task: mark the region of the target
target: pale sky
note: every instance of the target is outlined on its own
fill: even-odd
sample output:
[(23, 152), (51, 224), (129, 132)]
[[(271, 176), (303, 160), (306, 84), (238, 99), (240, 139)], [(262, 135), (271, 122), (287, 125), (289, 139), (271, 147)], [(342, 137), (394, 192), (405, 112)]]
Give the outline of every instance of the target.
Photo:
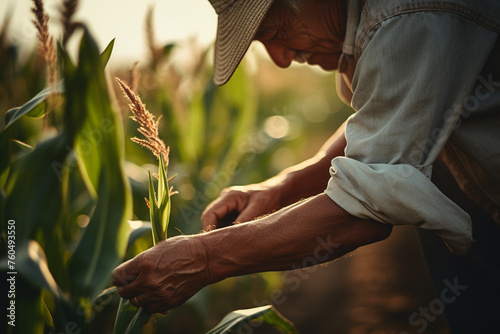
[[(149, 6), (154, 5), (154, 21), (157, 41), (162, 44), (174, 41), (183, 41), (193, 37), (206, 46), (215, 39), (217, 17), (208, 0), (135, 0), (81, 0), (77, 11), (76, 19), (85, 22), (92, 32), (102, 50), (113, 38), (116, 38), (112, 57), (112, 61), (136, 61), (144, 58), (145, 54), (144, 21), (146, 12)], [(30, 10), (32, 6), (32, 0), (0, 0), (0, 23), (4, 21), (9, 8), (14, 11), (10, 27), (9, 38), (25, 50), (32, 48), (36, 39), (36, 32), (32, 23), (33, 15)], [(59, 10), (62, 0), (44, 0), (45, 8), (50, 17), (50, 30), (55, 35), (60, 34), (58, 24)]]

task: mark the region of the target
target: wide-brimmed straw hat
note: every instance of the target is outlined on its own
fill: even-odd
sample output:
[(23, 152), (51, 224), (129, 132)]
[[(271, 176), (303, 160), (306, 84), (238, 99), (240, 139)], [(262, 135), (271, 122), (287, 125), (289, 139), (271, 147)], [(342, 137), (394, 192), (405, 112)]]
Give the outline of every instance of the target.
[(214, 8), (218, 16), (218, 23), (215, 47), (214, 68), (214, 83), (219, 86), (225, 84), (230, 78), (238, 66), (248, 49), (264, 17), (274, 0), (209, 0)]

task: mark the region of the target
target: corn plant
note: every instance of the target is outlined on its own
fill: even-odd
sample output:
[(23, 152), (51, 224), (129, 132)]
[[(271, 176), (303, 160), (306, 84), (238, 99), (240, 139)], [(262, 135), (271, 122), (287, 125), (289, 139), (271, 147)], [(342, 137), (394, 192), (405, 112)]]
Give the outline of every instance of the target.
[[(6, 165), (2, 164), (1, 202), (2, 234), (5, 239), (6, 224), (9, 220), (15, 222), (16, 230), (16, 308), (18, 320), (15, 327), (8, 326), (5, 332), (42, 333), (51, 328), (58, 333), (70, 330), (85, 330), (85, 320), (90, 311), (92, 302), (107, 284), (112, 269), (121, 262), (127, 242), (129, 228), (127, 220), (132, 214), (130, 186), (124, 172), (123, 132), (119, 118), (112, 105), (104, 70), (111, 54), (113, 42), (101, 54), (94, 40), (86, 28), (82, 26), (83, 31), (76, 64), (63, 47), (59, 47), (58, 53), (61, 82), (55, 83), (53, 73), (49, 74), (48, 87), (24, 105), (7, 112), (5, 125), (0, 135)], [(59, 114), (61, 121), (44, 125), (52, 135), (45, 134), (34, 147), (22, 145), (28, 150), (21, 154), (11, 155), (12, 130), (27, 116), (46, 117), (48, 112)], [(35, 1), (34, 11), (40, 35), (47, 36), (46, 17), (41, 1)], [(42, 37), (43, 51), (53, 55), (53, 39)], [(76, 217), (88, 217), (84, 228), (78, 226)], [(49, 72), (54, 70), (53, 63), (49, 68)], [(2, 266), (8, 263), (2, 259)]]
[[(63, 38), (57, 44), (48, 32), (48, 19), (41, 0), (34, 0), (35, 23), (40, 43), (39, 51), (47, 65), (47, 85), (21, 106), (8, 110), (0, 127), (0, 206), (2, 255), (7, 241), (7, 222), (14, 221), (16, 228), (16, 309), (18, 321), (15, 328), (6, 324), (6, 333), (87, 332), (87, 324), (97, 303), (115, 292), (111, 289), (102, 291), (108, 286), (111, 272), (123, 259), (127, 249), (141, 233), (152, 229), (154, 243), (167, 238), (171, 207), (167, 171), (169, 152), (165, 145), (157, 151), (159, 168), (157, 185), (154, 177), (148, 172), (150, 229), (146, 223), (139, 229), (130, 229), (128, 219), (132, 218), (132, 195), (138, 196), (131, 188), (124, 166), (124, 130), (104, 71), (112, 53), (113, 41), (101, 52), (92, 36), (83, 24), (76, 23), (71, 20), (77, 4), (77, 0), (63, 0)], [(255, 104), (244, 102), (253, 96), (242, 72), (236, 74), (234, 84), (218, 91), (212, 85), (201, 79), (191, 99), (184, 98), (175, 102), (172, 96), (178, 85), (169, 86), (171, 91), (156, 90), (155, 101), (166, 118), (168, 127), (179, 139), (175, 141), (178, 156), (191, 164), (190, 178), (197, 182), (195, 189), (203, 188), (203, 183), (196, 175), (202, 164), (216, 161), (230, 174), (237, 166), (233, 163), (243, 154), (238, 148), (252, 125), (255, 114)], [(210, 333), (221, 333), (250, 322), (263, 321), (276, 324), (286, 320), (277, 320), (272, 309), (255, 309), (234, 312)], [(114, 332), (138, 333), (151, 316), (144, 309), (136, 309), (126, 301), (121, 300)], [(83, 30), (76, 61), (72, 59), (65, 48), (75, 29)], [(167, 45), (153, 58), (154, 68), (159, 67), (174, 46)], [(229, 136), (213, 145), (210, 139), (222, 129), (231, 129)], [(30, 144), (22, 142), (31, 119), (38, 123), (32, 131)], [(146, 126), (142, 133), (148, 139), (158, 136), (158, 119), (152, 134)], [(229, 148), (221, 156), (213, 153), (229, 143)], [(2, 257), (0, 267), (9, 272), (6, 259)], [(293, 332), (288, 325), (275, 326), (286, 332)], [(147, 148), (152, 142), (136, 139)], [(3, 97), (7, 88), (2, 85), (0, 92)], [(226, 178), (218, 187), (222, 187), (230, 181)]]
[[(130, 103), (130, 108), (133, 114), (132, 119), (140, 125), (139, 131), (147, 139), (132, 138), (133, 141), (151, 150), (158, 159), (159, 163), (158, 170), (158, 185), (156, 193), (153, 177), (148, 169), (149, 199), (147, 203), (150, 210), (150, 218), (152, 229), (153, 244), (166, 239), (168, 226), (170, 218), (171, 206), (170, 196), (174, 193), (168, 184), (167, 171), (169, 157), (169, 149), (159, 137), (158, 131), (159, 123), (159, 119), (155, 121), (154, 117), (146, 108), (138, 96), (134, 93), (130, 87), (121, 80), (116, 78), (117, 82)], [(125, 333), (139, 333), (143, 325), (150, 319), (151, 315), (144, 308), (136, 308), (126, 299), (121, 299), (118, 312), (116, 319), (114, 333), (118, 334)]]
[[(127, 220), (131, 214), (131, 198), (129, 184), (122, 167), (123, 155), (121, 125), (111, 105), (104, 75), (104, 66), (111, 50), (100, 56), (96, 44), (88, 32), (84, 32), (80, 48), (79, 63), (75, 66), (67, 55), (63, 55), (64, 99), (64, 125), (55, 137), (40, 142), (33, 150), (11, 164), (5, 192), (3, 223), (10, 219), (16, 221), (16, 247), (21, 254), (28, 254), (18, 266), (20, 291), (31, 291), (28, 296), (18, 295), (19, 318), (28, 317), (32, 320), (20, 322), (17, 329), (24, 333), (43, 332), (44, 323), (57, 330), (63, 330), (67, 323), (73, 323), (80, 328), (84, 326), (84, 316), (77, 314), (75, 310), (88, 308), (91, 302), (106, 285), (111, 271), (120, 262), (125, 250), (128, 230)], [(77, 187), (83, 185), (95, 205), (92, 213), (87, 212), (90, 221), (84, 231), (79, 231), (72, 212), (76, 203), (71, 203), (67, 195)], [(38, 277), (30, 275), (33, 270), (41, 273)], [(15, 118), (10, 118), (6, 126), (11, 125)], [(30, 112), (28, 106), (18, 110)], [(30, 110), (42, 107), (38, 104)], [(36, 258), (31, 257), (34, 253), (39, 254)], [(5, 130), (2, 136), (9, 136)]]

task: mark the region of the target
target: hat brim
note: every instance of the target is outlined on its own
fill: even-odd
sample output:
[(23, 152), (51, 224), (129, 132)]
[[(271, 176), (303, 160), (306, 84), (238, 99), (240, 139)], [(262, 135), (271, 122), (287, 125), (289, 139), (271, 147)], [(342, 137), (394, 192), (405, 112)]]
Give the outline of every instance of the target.
[(244, 0), (246, 1), (239, 0), (232, 6), (228, 8), (218, 15), (218, 22), (214, 61), (214, 83), (219, 86), (225, 84), (233, 74), (247, 51), (262, 21), (274, 0)]

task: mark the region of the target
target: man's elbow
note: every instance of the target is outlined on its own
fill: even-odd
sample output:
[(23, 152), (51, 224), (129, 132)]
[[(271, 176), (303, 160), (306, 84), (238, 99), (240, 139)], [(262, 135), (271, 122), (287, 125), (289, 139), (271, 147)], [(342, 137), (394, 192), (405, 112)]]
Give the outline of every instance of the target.
[(387, 239), (390, 235), (392, 231), (393, 227), (394, 226), (390, 224), (386, 224), (375, 221), (373, 221), (374, 225), (374, 233), (373, 238), (374, 236), (374, 242), (382, 241), (383, 240)]
[(381, 223), (374, 220), (368, 219), (354, 218), (357, 220), (356, 224), (357, 228), (356, 247), (358, 247), (381, 241), (387, 239), (390, 235), (392, 231), (393, 225), (389, 224)]

